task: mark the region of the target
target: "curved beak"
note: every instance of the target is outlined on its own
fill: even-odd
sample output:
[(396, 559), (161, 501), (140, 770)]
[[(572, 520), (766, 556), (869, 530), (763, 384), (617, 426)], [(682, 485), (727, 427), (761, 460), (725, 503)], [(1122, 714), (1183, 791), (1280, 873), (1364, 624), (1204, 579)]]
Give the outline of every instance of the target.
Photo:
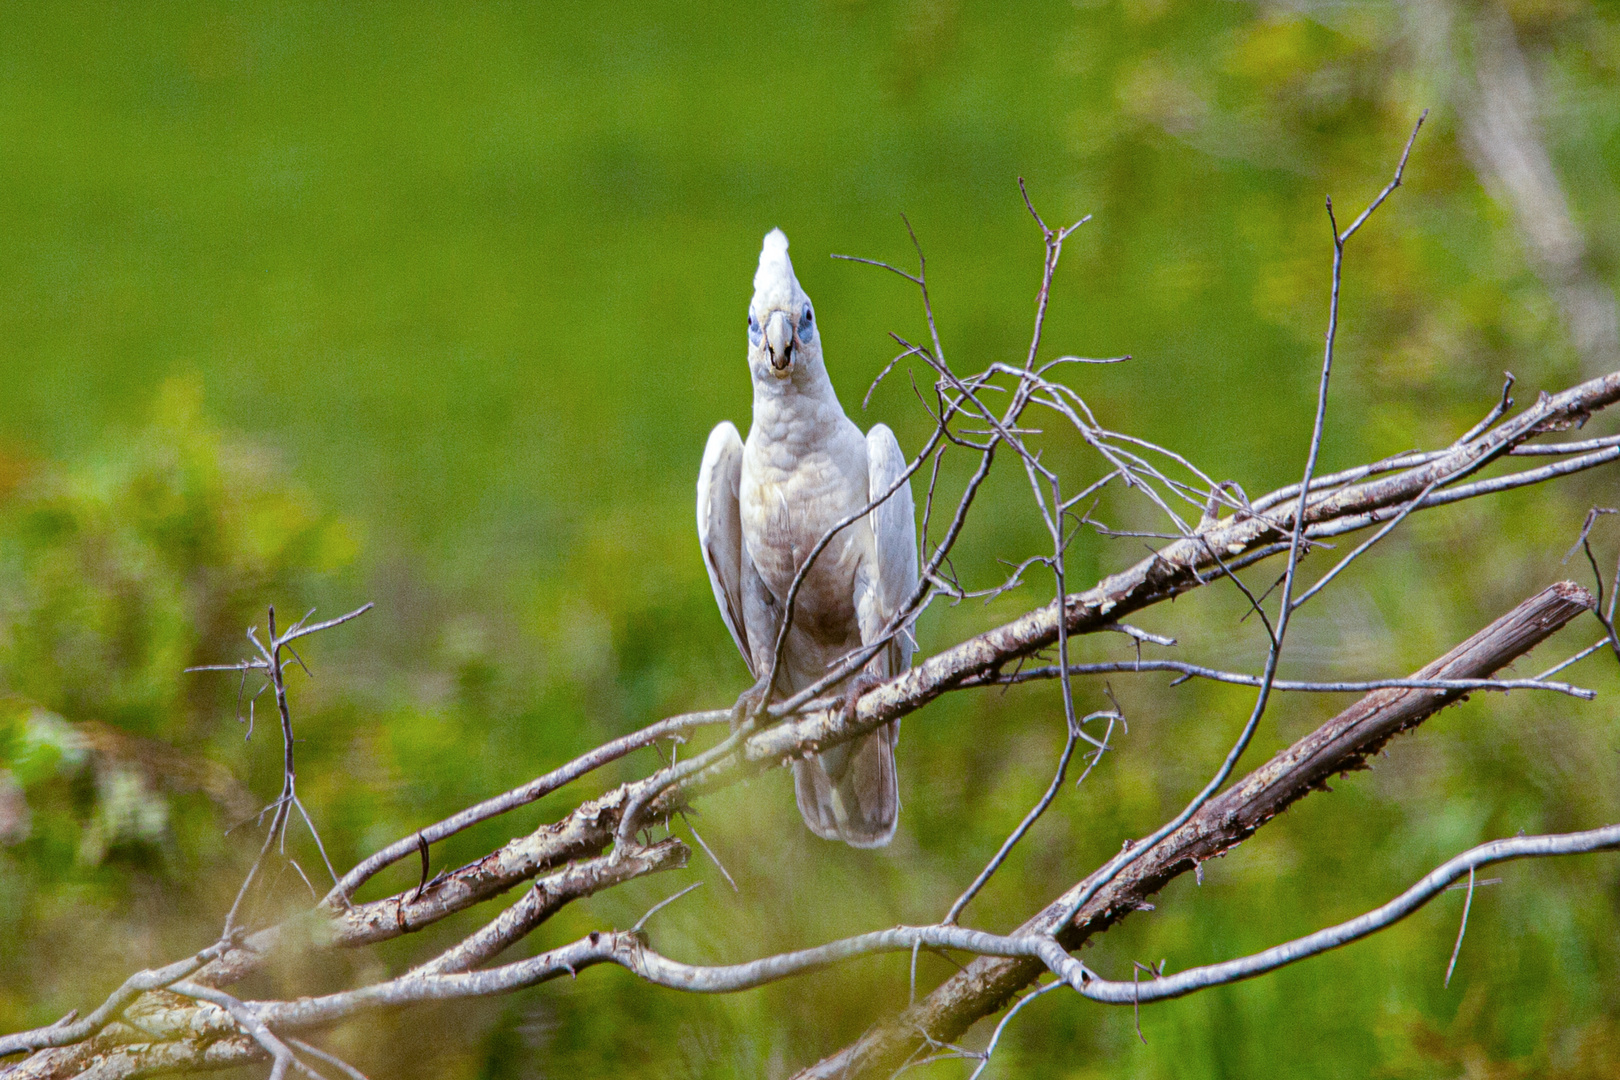
[(786, 377), (791, 371), (793, 360), (794, 335), (791, 323), (786, 313), (778, 310), (770, 313), (764, 331), (765, 342), (769, 351), (772, 371), (778, 378)]

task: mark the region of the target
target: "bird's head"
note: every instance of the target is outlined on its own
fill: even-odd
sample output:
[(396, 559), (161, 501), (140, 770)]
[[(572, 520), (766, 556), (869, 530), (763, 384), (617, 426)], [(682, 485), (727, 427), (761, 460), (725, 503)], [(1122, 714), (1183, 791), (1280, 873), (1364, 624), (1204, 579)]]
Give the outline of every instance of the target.
[(820, 339), (811, 302), (798, 283), (788, 253), (788, 239), (780, 229), (774, 229), (764, 238), (748, 314), (749, 364), (755, 381), (765, 384), (778, 380), (799, 382), (818, 373), (821, 365)]

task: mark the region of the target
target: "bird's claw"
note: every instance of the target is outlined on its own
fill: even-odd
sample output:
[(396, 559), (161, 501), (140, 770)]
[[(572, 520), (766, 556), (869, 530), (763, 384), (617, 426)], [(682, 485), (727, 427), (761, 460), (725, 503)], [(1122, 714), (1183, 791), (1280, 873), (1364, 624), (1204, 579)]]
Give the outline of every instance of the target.
[(848, 683), (839, 706), (839, 715), (843, 722), (848, 723), (855, 719), (859, 700), (866, 693), (887, 680), (883, 675), (867, 671), (857, 676)]
[(746, 720), (753, 716), (763, 708), (767, 688), (763, 679), (740, 695), (732, 709), (729, 721), (729, 732), (734, 735)]

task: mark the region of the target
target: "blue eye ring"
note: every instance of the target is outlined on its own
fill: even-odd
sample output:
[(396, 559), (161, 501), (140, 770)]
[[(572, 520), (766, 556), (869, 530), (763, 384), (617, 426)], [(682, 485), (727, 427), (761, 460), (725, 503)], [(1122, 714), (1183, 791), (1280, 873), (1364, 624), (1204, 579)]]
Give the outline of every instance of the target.
[(800, 338), (807, 338), (810, 334), (813, 321), (813, 310), (807, 303), (799, 320), (798, 331)]
[(748, 314), (747, 323), (748, 336), (751, 343), (757, 346), (762, 339), (762, 335), (759, 323), (754, 313), (750, 310)]

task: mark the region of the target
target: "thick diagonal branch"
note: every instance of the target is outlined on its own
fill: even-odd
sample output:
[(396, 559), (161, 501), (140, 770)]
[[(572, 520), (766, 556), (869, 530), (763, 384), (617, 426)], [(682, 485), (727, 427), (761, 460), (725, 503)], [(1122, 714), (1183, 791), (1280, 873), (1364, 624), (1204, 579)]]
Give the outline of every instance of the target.
[[(1520, 416), (1409, 471), (1344, 487), (1309, 500), (1305, 510), (1306, 538), (1335, 534), (1343, 523), (1360, 529), (1379, 522), (1378, 512), (1418, 498), (1438, 478), (1449, 484), (1480, 470), (1530, 438), (1584, 422), (1590, 415), (1620, 400), (1620, 372), (1614, 372), (1554, 395), (1545, 395)], [(1207, 583), (1222, 572), (1215, 553), (1229, 566), (1246, 565), (1251, 559), (1283, 551), (1298, 505), (1298, 497), (1261, 517), (1238, 513), (1173, 543), (1080, 594), (1068, 594), (1064, 603), (1069, 634), (1095, 633), (1131, 613)], [(1003, 666), (1055, 644), (1059, 636), (1056, 602), (947, 649), (860, 698), (851, 734), (863, 733), (902, 716), (969, 680), (998, 675)], [(786, 751), (779, 735), (802, 724), (769, 730), (749, 742), (749, 753)], [(1444, 492), (1435, 492), (1421, 506), (1434, 505)]]

